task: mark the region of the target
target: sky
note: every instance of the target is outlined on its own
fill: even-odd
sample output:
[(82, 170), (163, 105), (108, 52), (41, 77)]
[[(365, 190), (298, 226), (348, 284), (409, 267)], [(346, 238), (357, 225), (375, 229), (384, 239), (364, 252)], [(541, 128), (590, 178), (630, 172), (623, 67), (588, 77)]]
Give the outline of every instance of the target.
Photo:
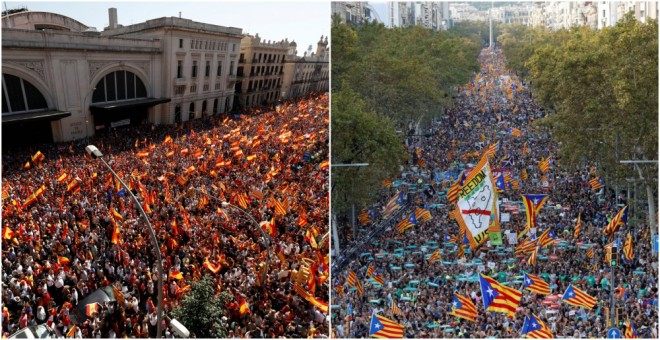
[(112, 7), (117, 8), (118, 23), (125, 26), (140, 23), (152, 19), (163, 17), (179, 16), (180, 11), (182, 18), (204, 23), (242, 28), (244, 33), (257, 34), (264, 40), (279, 41), (286, 38), (290, 41), (294, 40), (297, 44), (298, 55), (302, 55), (311, 44), (314, 52), (321, 36), (329, 36), (331, 21), (331, 4), (327, 1), (286, 2), (276, 1), (257, 2), (253, 1), (230, 2), (226, 1), (207, 1), (197, 2), (177, 1), (142, 1), (138, 2), (118, 1), (75, 1), (71, 2), (55, 1), (7, 1), (2, 3), (2, 10), (26, 7), (31, 11), (44, 11), (58, 13), (72, 18), (88, 26), (94, 27), (101, 32), (109, 23), (108, 8)]

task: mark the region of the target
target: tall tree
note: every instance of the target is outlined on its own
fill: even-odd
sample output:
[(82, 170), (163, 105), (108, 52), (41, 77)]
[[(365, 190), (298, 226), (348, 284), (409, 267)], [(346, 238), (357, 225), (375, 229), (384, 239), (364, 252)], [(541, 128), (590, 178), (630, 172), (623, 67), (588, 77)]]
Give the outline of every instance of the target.
[(223, 292), (216, 297), (212, 280), (210, 276), (204, 276), (201, 280), (193, 284), (190, 291), (186, 295), (179, 306), (174, 309), (172, 313), (175, 318), (185, 326), (198, 338), (223, 338), (227, 337), (227, 329), (221, 324), (221, 318), (227, 315), (225, 305), (234, 298), (229, 293)]

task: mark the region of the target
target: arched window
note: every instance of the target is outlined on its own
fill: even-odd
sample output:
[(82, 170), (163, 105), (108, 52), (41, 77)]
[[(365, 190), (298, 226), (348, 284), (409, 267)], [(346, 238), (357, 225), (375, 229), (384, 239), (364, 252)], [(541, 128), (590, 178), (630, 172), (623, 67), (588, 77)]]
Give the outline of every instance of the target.
[(147, 98), (147, 93), (146, 88), (141, 79), (131, 72), (127, 71), (117, 71), (108, 74), (98, 82), (94, 90), (92, 98), (93, 103), (111, 102), (141, 98)]
[(218, 99), (217, 97), (214, 101), (213, 110), (212, 114), (214, 115), (218, 113)]
[(189, 108), (189, 119), (191, 119), (195, 118), (195, 103), (193, 102), (191, 102)]
[(48, 107), (46, 100), (39, 90), (28, 81), (13, 75), (2, 73), (2, 114), (8, 114), (17, 113), (47, 109)]

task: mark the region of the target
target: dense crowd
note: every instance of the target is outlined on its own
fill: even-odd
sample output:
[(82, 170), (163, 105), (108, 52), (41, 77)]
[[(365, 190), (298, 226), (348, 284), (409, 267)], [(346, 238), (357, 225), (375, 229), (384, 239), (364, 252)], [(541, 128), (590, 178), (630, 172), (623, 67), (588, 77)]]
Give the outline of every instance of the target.
[[(2, 329), (5, 336), (29, 325), (46, 324), (74, 337), (154, 337), (156, 333), (157, 275), (164, 277), (164, 311), (169, 315), (178, 306), (193, 283), (210, 274), (216, 292), (228, 292), (235, 298), (226, 305), (227, 315), (222, 318), (231, 338), (323, 337), (329, 333), (327, 313), (309, 303), (292, 287), (298, 281), (306, 292), (319, 301), (328, 303), (328, 194), (328, 94), (321, 94), (284, 102), (276, 107), (255, 109), (240, 116), (210, 116), (172, 126), (143, 125), (119, 128), (90, 138), (89, 143), (97, 146), (109, 164), (128, 185), (142, 203), (156, 232), (162, 256), (163, 273), (158, 273), (155, 257), (147, 229), (130, 197), (102, 164), (85, 153), (83, 141), (35, 146), (2, 153), (2, 260)], [(120, 302), (101, 304), (98, 311), (71, 331), (74, 321), (71, 317), (79, 302), (95, 290), (112, 285)], [(234, 207), (221, 208), (220, 200), (225, 200), (250, 214), (270, 236), (271, 246), (268, 250), (259, 227)], [(43, 190), (33, 203), (25, 200), (43, 186)], [(42, 160), (31, 158), (38, 150), (46, 157)], [(165, 335), (172, 336), (172, 329), (164, 322)], [(189, 189), (196, 188), (207, 195)]]
[[(616, 290), (616, 306), (622, 308), (621, 321), (630, 320), (639, 337), (658, 338), (658, 268), (657, 253), (653, 252), (644, 207), (635, 212), (639, 218), (634, 224), (630, 222), (614, 235), (623, 242), (628, 232), (634, 239), (634, 261), (619, 263), (612, 283), (610, 265), (605, 262), (605, 247), (611, 240), (602, 232), (609, 220), (627, 203), (625, 194), (616, 195), (608, 188), (593, 191), (588, 182), (597, 174), (597, 167), (588, 164), (581, 168), (569, 169), (562, 167), (556, 142), (552, 141), (547, 130), (532, 124), (546, 114), (535, 102), (527, 86), (505, 67), (504, 57), (499, 50), (484, 49), (480, 55), (481, 69), (472, 82), (460, 88), (455, 105), (423, 130), (407, 137), (406, 144), (411, 155), (402, 175), (380, 193), (380, 199), (369, 208), (381, 212), (390, 199), (402, 192), (404, 207), (387, 219), (375, 213), (363, 227), (367, 236), (349, 240), (339, 256), (333, 258), (333, 293), (332, 326), (335, 337), (350, 338), (368, 337), (373, 312), (377, 313), (405, 326), (403, 335), (414, 338), (483, 338), (487, 337), (520, 338), (524, 317), (534, 314), (546, 323), (555, 337), (584, 338), (605, 337), (609, 326), (610, 291)], [(478, 162), (485, 148), (496, 143), (500, 146), (489, 162), (491, 167), (508, 172), (520, 188), (509, 187), (499, 194), (501, 212), (509, 215), (510, 220), (501, 222), (502, 231), (521, 232), (526, 224), (526, 216), (520, 205), (506, 204), (521, 200), (521, 194), (549, 194), (549, 200), (538, 215), (536, 235), (549, 228), (557, 235), (554, 243), (542, 251), (535, 265), (527, 265), (528, 254), (515, 254), (515, 242), (503, 237), (504, 245), (496, 247), (488, 242), (472, 253), (466, 244), (464, 256), (458, 257), (459, 226), (449, 215), (454, 206), (447, 200), (446, 191), (462, 172)], [(597, 306), (589, 310), (553, 300), (552, 304), (543, 296), (525, 290), (514, 319), (502, 313), (485, 312), (478, 277), (479, 272), (521, 291), (522, 277), (524, 272), (543, 277), (551, 286), (553, 295), (562, 295), (570, 283), (597, 299)], [(478, 309), (476, 323), (449, 314), (454, 293), (468, 295)], [(417, 208), (430, 209), (433, 219), (427, 222), (420, 222), (402, 234), (396, 230), (397, 224)], [(356, 272), (364, 291), (362, 295), (347, 282), (350, 271)], [(549, 157), (553, 160), (551, 168), (544, 175), (538, 167), (538, 162)], [(431, 263), (426, 259), (436, 248), (442, 251), (442, 261)], [(370, 267), (385, 280), (381, 286), (366, 274)], [(573, 238), (579, 213), (583, 224), (579, 237)], [(587, 258), (587, 247), (594, 244), (594, 258)], [(393, 313), (392, 304), (402, 311), (401, 315)]]

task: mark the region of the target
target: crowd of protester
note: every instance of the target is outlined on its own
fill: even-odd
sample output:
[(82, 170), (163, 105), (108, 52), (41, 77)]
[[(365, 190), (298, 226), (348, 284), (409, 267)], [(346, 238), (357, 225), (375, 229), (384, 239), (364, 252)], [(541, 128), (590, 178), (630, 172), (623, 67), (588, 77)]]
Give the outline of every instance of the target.
[[(404, 336), (414, 338), (520, 338), (524, 317), (535, 314), (545, 322), (555, 337), (574, 338), (604, 338), (608, 329), (615, 326), (623, 330), (624, 325), (608, 325), (611, 290), (615, 290), (617, 307), (622, 308), (621, 321), (630, 320), (639, 337), (658, 338), (658, 268), (657, 253), (653, 252), (644, 207), (637, 207), (638, 220), (623, 227), (615, 236), (623, 241), (629, 232), (634, 240), (634, 261), (619, 263), (612, 283), (610, 265), (605, 262), (605, 246), (611, 239), (601, 231), (626, 202), (625, 194), (616, 195), (608, 188), (593, 190), (589, 183), (598, 171), (590, 164), (574, 169), (562, 167), (557, 143), (550, 138), (549, 131), (532, 123), (545, 115), (528, 88), (512, 71), (506, 69), (504, 55), (498, 50), (484, 49), (480, 55), (481, 71), (469, 84), (460, 88), (454, 107), (447, 110), (427, 127), (406, 138), (406, 145), (411, 155), (400, 178), (392, 180), (393, 185), (380, 191), (380, 199), (369, 208), (379, 211), (361, 226), (368, 237), (346, 238), (340, 255), (333, 257), (332, 326), (333, 335), (342, 338), (368, 338), (373, 312), (404, 325)], [(501, 212), (509, 214), (511, 220), (501, 222), (501, 231), (521, 232), (526, 224), (526, 215), (521, 207), (504, 210), (505, 202), (520, 201), (522, 194), (549, 194), (549, 200), (538, 215), (536, 235), (550, 227), (556, 237), (554, 244), (542, 251), (536, 265), (527, 265), (527, 256), (514, 253), (515, 244), (503, 237), (504, 246), (496, 247), (488, 242), (472, 253), (467, 245), (462, 259), (458, 255), (459, 226), (449, 215), (454, 206), (447, 199), (446, 192), (461, 172), (477, 164), (486, 147), (499, 142), (499, 148), (489, 162), (492, 168), (508, 171), (521, 188), (507, 188), (499, 194)], [(474, 279), (479, 271), (520, 291), (523, 272), (543, 277), (551, 286), (553, 295), (562, 295), (570, 283), (597, 299), (597, 305), (590, 310), (555, 301), (550, 306), (545, 297), (525, 290), (515, 317), (511, 319), (506, 314), (484, 311), (479, 281)], [(454, 292), (469, 296), (479, 311), (475, 322), (449, 315)], [(396, 230), (397, 224), (416, 208), (428, 207), (433, 218), (427, 222), (421, 222), (402, 233)], [(402, 192), (405, 206), (388, 218), (380, 215), (389, 199)], [(363, 295), (346, 281), (352, 270), (363, 287)], [(543, 174), (538, 166), (539, 159), (553, 159), (551, 170)], [(442, 252), (442, 261), (431, 263), (426, 259), (437, 246)], [(367, 276), (369, 266), (385, 280), (381, 286)], [(583, 227), (577, 239), (573, 237), (579, 214)], [(585, 245), (594, 244), (595, 256), (587, 258)], [(393, 303), (401, 310), (401, 315), (392, 310)], [(520, 129), (520, 137), (511, 132)]]
[[(157, 275), (164, 277), (164, 310), (169, 316), (190, 290), (192, 284), (210, 274), (216, 292), (227, 292), (235, 298), (225, 306), (228, 314), (222, 318), (231, 338), (325, 337), (329, 333), (327, 313), (308, 302), (292, 288), (297, 281), (319, 301), (328, 302), (328, 195), (328, 94), (315, 94), (267, 108), (254, 109), (239, 116), (216, 115), (172, 125), (143, 125), (117, 128), (82, 141), (15, 148), (2, 154), (2, 307), (2, 332), (7, 336), (27, 326), (46, 324), (62, 334), (79, 338), (112, 337), (156, 337)], [(149, 233), (130, 197), (102, 164), (83, 151), (87, 143), (96, 145), (112, 168), (127, 183), (143, 205), (156, 232), (162, 256), (163, 273), (159, 273)], [(77, 304), (91, 293), (105, 286), (113, 286), (119, 302), (100, 304), (98, 312), (72, 319)], [(258, 226), (234, 207), (221, 207), (221, 199), (245, 211), (262, 225)], [(268, 250), (260, 226), (269, 234), (271, 241)], [(32, 203), (27, 199), (40, 188), (44, 189)], [(173, 336), (172, 330), (164, 320), (165, 336)], [(32, 158), (39, 150), (45, 157)]]

